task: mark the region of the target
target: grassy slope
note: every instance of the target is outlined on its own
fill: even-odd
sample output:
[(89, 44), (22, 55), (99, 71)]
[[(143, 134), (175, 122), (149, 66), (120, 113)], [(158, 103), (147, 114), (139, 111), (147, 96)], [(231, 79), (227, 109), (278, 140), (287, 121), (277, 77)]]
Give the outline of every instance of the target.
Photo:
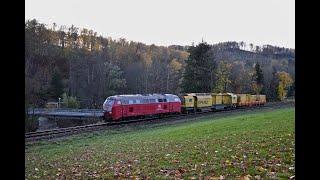
[(180, 178), (193, 177), (217, 177), (221, 175), (225, 177), (237, 177), (244, 175), (267, 177), (288, 177), (294, 175), (294, 108), (289, 108), (265, 112), (215, 119), (217, 120), (204, 119), (199, 121), (141, 130), (118, 133), (103, 132), (85, 136), (81, 136), (55, 142), (45, 142), (30, 146), (26, 150), (26, 178), (31, 179), (35, 178), (62, 177), (78, 176), (83, 178), (85, 176), (105, 178), (126, 177), (152, 177), (165, 178), (176, 177)]

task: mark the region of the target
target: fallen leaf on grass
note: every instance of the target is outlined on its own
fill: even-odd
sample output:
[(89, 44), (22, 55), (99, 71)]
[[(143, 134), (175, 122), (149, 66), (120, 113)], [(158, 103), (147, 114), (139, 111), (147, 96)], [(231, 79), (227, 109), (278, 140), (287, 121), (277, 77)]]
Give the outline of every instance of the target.
[(226, 159), (225, 164), (229, 166), (233, 164), (228, 160), (227, 161)]
[(260, 172), (262, 172), (266, 171), (266, 169), (260, 166), (258, 168), (257, 166), (257, 170)]
[(255, 177), (254, 175), (255, 179), (260, 180), (261, 179), (260, 175), (256, 175)]
[(267, 176), (268, 177), (271, 179), (276, 179), (276, 173), (274, 172), (269, 172), (266, 174)]
[(175, 177), (181, 177), (181, 174), (179, 170), (176, 170), (175, 173)]
[(241, 177), (240, 175), (240, 180), (251, 180), (249, 179), (253, 176), (249, 175), (242, 175)]
[(179, 163), (180, 161), (175, 159), (171, 162), (175, 163)]

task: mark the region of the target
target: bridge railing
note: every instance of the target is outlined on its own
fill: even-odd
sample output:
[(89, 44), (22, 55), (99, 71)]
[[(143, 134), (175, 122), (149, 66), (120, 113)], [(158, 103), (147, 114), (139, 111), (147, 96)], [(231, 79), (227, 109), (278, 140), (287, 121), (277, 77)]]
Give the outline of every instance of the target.
[(104, 112), (103, 111), (102, 109), (80, 109), (62, 108), (53, 109), (41, 108), (29, 108), (27, 112), (29, 114), (27, 115), (45, 114), (55, 114), (59, 115), (76, 114), (93, 114), (94, 117), (96, 115), (94, 114), (100, 115)]

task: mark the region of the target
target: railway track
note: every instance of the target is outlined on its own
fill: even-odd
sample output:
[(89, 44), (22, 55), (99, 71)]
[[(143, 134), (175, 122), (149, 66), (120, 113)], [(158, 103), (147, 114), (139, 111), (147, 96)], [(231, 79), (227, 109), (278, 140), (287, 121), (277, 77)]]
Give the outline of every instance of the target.
[(157, 117), (148, 118), (117, 122), (108, 122), (104, 123), (94, 124), (79, 126), (64, 128), (55, 129), (33, 132), (25, 133), (25, 142), (41, 140), (50, 139), (86, 132), (91, 132), (105, 129), (111, 126), (121, 126), (127, 124), (148, 123), (152, 123), (165, 122), (167, 121), (192, 119), (202, 117), (213, 115), (227, 114), (236, 112), (245, 111), (249, 111), (266, 108), (273, 107), (281, 107), (287, 105), (294, 105), (294, 102), (281, 102), (279, 103), (268, 103), (263, 106), (259, 106), (243, 108), (216, 111), (212, 112), (211, 111), (207, 112), (202, 112), (186, 114), (174, 115), (166, 116), (161, 118)]

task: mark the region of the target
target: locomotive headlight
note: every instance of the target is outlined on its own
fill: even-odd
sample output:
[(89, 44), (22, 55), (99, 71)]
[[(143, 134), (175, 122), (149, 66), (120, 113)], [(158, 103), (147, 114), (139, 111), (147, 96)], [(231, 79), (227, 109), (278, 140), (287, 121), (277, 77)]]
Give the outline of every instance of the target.
[(111, 110), (109, 113), (110, 114), (112, 114)]

